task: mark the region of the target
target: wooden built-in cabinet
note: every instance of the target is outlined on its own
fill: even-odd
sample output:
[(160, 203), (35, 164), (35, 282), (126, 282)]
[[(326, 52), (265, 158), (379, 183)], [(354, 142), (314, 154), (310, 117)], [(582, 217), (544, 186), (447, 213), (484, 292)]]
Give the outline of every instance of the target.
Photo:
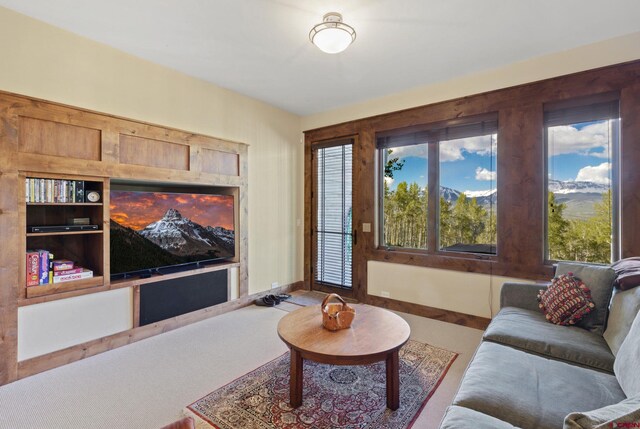
[[(23, 96), (0, 92), (0, 268), (0, 385), (67, 363), (240, 307), (248, 303), (247, 244), (247, 145), (48, 102)], [(158, 278), (110, 280), (109, 247), (109, 193), (112, 182), (141, 184), (163, 187), (195, 187), (233, 195), (235, 202), (235, 258), (220, 264), (163, 276)], [(129, 288), (132, 323), (130, 329), (40, 355), (18, 359), (18, 340), (21, 330), (17, 314), (23, 307), (45, 305), (51, 301), (61, 301), (123, 288)], [(140, 287), (156, 281), (199, 274), (222, 269), (228, 271), (236, 284), (228, 302), (140, 327), (138, 323)], [(26, 287), (26, 251), (44, 249), (53, 253), (56, 259), (68, 259), (93, 272), (93, 277), (80, 280)], [(83, 181), (86, 190), (96, 190), (101, 196), (99, 201), (34, 202), (27, 199), (26, 181), (30, 178), (53, 180)], [(90, 223), (98, 226), (96, 230), (33, 232), (30, 227), (67, 225), (70, 218), (90, 218)]]
[[(35, 286), (26, 286), (26, 262), (21, 265), (20, 283), (26, 287), (22, 297), (26, 303), (31, 298), (105, 285), (105, 271), (106, 240), (108, 242), (108, 206), (104, 204), (103, 198), (108, 196), (109, 183), (106, 179), (82, 176), (61, 176), (50, 174), (45, 177), (37, 173), (26, 172), (20, 174), (21, 180), (34, 179), (76, 181), (83, 183), (83, 189), (97, 191), (101, 197), (99, 202), (88, 202), (84, 201), (68, 202), (29, 202), (21, 198), (20, 204), (24, 209), (24, 216), (20, 216), (21, 221), (25, 221), (20, 230), (25, 231), (25, 252), (30, 250), (45, 249), (52, 253), (56, 259), (73, 260), (77, 265), (93, 271), (93, 277), (62, 283), (52, 283)], [(90, 224), (99, 226), (97, 230), (40, 232), (31, 232), (30, 228), (36, 226), (59, 226), (68, 225), (70, 218), (90, 218)]]

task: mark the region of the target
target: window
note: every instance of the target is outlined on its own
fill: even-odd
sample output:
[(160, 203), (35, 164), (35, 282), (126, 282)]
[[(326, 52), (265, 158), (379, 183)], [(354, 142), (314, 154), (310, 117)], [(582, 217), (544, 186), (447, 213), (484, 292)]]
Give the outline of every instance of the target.
[[(458, 120), (438, 125), (380, 133), (377, 137), (380, 165), (380, 225), (379, 234), (381, 246), (417, 249), (492, 254), (496, 254), (496, 218), (497, 198), (496, 181), (497, 114), (490, 115), (463, 121)], [(429, 196), (429, 188), (439, 190), (438, 195)], [(440, 185), (429, 186), (429, 179)]]
[(385, 147), (380, 150), (380, 157), (383, 170), (382, 188), (381, 192), (383, 201), (382, 206), (383, 229), (382, 230), (383, 242), (385, 246), (423, 249), (427, 249), (427, 219), (428, 147), (427, 143), (419, 143), (417, 140), (414, 144)]
[(617, 212), (619, 125), (618, 100), (613, 100), (585, 106), (562, 108), (545, 107), (545, 113), (547, 197), (546, 234), (546, 260), (561, 260), (608, 264), (617, 258)]
[(316, 205), (316, 212), (314, 217), (315, 241), (315, 257), (314, 278), (316, 283), (330, 285), (350, 289), (352, 285), (353, 228), (352, 221), (352, 178), (353, 143), (350, 139), (347, 143), (335, 142), (333, 146), (321, 147), (314, 150), (315, 170), (315, 192), (312, 197)]
[(493, 126), (489, 130), (475, 130), (472, 136), (441, 141), (439, 145), (440, 179), (439, 222), (439, 239), (440, 250), (489, 254), (496, 254), (497, 175), (496, 158), (497, 135)]

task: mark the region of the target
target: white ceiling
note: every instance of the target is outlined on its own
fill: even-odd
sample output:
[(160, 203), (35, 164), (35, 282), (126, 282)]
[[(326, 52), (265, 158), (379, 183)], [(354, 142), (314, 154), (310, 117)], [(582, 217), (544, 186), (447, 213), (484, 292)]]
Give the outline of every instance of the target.
[[(0, 5), (143, 58), (252, 97), (300, 115), (307, 115), (543, 55), (635, 32), (640, 31), (640, 0), (278, 0), (0, 0)], [(309, 30), (329, 11), (342, 12), (345, 22), (356, 28), (357, 40), (344, 53), (333, 55), (322, 53), (308, 41)]]

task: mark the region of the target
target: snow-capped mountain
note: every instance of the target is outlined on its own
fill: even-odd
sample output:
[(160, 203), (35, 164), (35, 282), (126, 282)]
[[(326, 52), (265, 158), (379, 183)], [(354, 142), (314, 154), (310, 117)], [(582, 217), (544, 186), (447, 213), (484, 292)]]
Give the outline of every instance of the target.
[(603, 194), (609, 190), (609, 186), (587, 181), (567, 181), (549, 180), (549, 190), (555, 194), (589, 193)]
[[(489, 206), (496, 203), (497, 199), (497, 191), (495, 188), (494, 190), (480, 191), (464, 191), (465, 196), (468, 198), (476, 198), (479, 205), (485, 206)], [(451, 203), (455, 203), (463, 192), (448, 187), (440, 186), (440, 196), (444, 198), (447, 202)]]
[(440, 186), (440, 196), (444, 198), (449, 203), (457, 201), (461, 193), (460, 191), (450, 188), (442, 186)]
[(233, 254), (234, 238), (234, 232), (221, 227), (204, 227), (182, 216), (179, 211), (172, 208), (167, 211), (161, 219), (146, 226), (139, 234), (172, 254), (183, 256), (208, 253), (212, 251), (217, 252), (219, 256), (227, 256)]

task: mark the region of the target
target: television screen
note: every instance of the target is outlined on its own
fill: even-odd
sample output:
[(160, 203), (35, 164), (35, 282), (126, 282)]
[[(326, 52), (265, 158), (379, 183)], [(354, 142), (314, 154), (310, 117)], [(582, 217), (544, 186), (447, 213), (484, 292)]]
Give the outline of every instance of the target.
[(110, 194), (110, 268), (112, 278), (123, 277), (127, 274), (138, 275), (149, 274), (162, 268), (173, 267), (182, 267), (207, 261), (213, 261), (231, 258), (235, 253), (234, 218), (234, 199), (232, 195), (219, 195), (188, 193), (112, 190)]

